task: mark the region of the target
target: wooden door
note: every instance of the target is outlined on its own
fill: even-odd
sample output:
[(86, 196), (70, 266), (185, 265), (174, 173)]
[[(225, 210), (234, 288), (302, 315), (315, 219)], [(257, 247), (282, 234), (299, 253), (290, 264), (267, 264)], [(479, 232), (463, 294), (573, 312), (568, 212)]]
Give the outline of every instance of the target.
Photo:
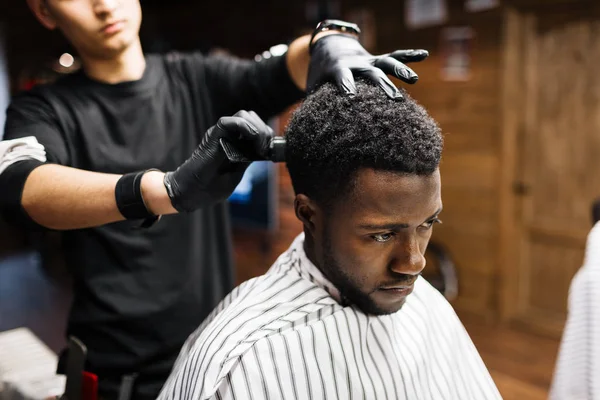
[(600, 194), (600, 17), (591, 7), (573, 7), (567, 8), (544, 7), (536, 11), (525, 13), (509, 10), (506, 23), (502, 166), (501, 231), (502, 311), (505, 318), (534, 330), (557, 336), (561, 334), (566, 314), (568, 292), (571, 279), (583, 261), (586, 237), (591, 227), (591, 205)]

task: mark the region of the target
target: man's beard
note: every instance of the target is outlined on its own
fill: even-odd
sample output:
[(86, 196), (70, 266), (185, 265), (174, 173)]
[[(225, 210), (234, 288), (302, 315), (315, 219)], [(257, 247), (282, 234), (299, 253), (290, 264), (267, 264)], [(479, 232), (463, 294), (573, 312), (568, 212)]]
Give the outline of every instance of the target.
[(361, 283), (358, 279), (354, 279), (348, 274), (344, 270), (334, 258), (330, 238), (329, 230), (326, 224), (323, 234), (322, 253), (322, 263), (321, 268), (323, 273), (340, 292), (342, 299), (342, 303), (347, 303), (355, 305), (362, 310), (365, 314), (382, 315), (389, 314), (395, 312), (380, 307), (373, 301), (369, 295), (361, 291), (356, 285)]

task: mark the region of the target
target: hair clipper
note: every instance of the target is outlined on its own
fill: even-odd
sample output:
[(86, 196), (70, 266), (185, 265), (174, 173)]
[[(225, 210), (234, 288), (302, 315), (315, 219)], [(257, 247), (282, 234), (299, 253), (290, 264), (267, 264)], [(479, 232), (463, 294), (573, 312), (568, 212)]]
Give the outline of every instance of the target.
[(276, 136), (271, 139), (268, 152), (265, 156), (260, 155), (248, 147), (244, 148), (241, 146), (235, 146), (230, 142), (223, 138), (219, 139), (221, 147), (225, 153), (229, 161), (233, 163), (249, 163), (257, 161), (285, 162), (285, 147), (286, 141), (284, 137)]

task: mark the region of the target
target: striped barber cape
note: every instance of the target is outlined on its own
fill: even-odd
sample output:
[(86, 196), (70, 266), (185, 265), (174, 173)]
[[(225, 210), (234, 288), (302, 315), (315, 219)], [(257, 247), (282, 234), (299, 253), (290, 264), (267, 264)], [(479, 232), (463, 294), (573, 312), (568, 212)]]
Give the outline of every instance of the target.
[(477, 351), (450, 304), (424, 278), (419, 278), (402, 309), (393, 314), (381, 316), (367, 315), (355, 307), (340, 304), (338, 291), (308, 259), (303, 249), (304, 237), (302, 233), (265, 275), (246, 282), (232, 291), (187, 341), (159, 397), (163, 399), (441, 399), (499, 399), (500, 395)]

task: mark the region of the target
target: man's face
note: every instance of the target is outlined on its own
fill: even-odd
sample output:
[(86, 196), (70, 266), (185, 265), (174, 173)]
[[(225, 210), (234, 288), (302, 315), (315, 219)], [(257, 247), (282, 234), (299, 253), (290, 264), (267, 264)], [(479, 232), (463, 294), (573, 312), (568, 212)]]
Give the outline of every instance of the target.
[(333, 209), (323, 209), (319, 211), (321, 215), (316, 220), (314, 241), (316, 262), (326, 276), (340, 291), (344, 297), (367, 313), (379, 315), (393, 313), (399, 310), (412, 290), (414, 282), (425, 266), (424, 254), (432, 232), (432, 227), (442, 209), (439, 169), (429, 176), (411, 175), (363, 168), (357, 172), (355, 187), (347, 198), (337, 202)]
[(103, 59), (110, 59), (121, 53), (131, 44), (138, 39), (139, 30), (141, 22), (141, 9), (139, 0), (29, 0), (34, 4), (42, 3), (47, 9), (48, 20), (41, 22), (48, 27), (56, 27), (61, 30), (66, 37), (83, 57), (88, 56)]

